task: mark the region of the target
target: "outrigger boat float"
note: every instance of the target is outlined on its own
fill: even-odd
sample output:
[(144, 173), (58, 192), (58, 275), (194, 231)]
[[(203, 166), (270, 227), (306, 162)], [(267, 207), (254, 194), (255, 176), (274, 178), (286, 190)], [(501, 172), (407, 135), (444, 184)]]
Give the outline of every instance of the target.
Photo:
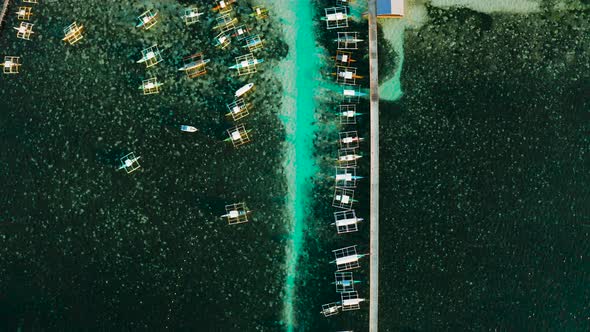
[(184, 13), (181, 18), (185, 21), (186, 25), (190, 25), (196, 23), (199, 19), (200, 16), (204, 14), (204, 12), (199, 12), (197, 8), (187, 8), (189, 9), (185, 9)]

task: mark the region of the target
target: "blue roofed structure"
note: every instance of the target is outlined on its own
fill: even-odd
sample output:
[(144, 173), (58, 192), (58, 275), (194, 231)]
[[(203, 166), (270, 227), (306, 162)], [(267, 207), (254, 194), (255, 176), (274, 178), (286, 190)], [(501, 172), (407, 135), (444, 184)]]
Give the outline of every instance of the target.
[(404, 5), (405, 0), (377, 0), (377, 17), (382, 18), (400, 18), (404, 16)]

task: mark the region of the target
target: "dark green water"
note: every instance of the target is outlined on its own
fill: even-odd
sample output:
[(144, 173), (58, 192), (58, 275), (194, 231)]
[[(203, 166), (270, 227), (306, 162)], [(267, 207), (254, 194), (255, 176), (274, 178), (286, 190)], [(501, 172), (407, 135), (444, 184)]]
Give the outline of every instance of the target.
[(398, 104), (381, 103), (382, 157), (381, 272), (381, 325), (383, 331), (585, 331), (589, 330), (590, 233), (589, 146), (590, 140), (589, 11), (548, 12), (524, 16), (504, 14), (485, 15), (465, 10), (440, 10), (429, 8), (430, 22), (418, 31), (406, 31), (405, 60), (402, 78), (404, 96)]
[[(195, 2), (207, 12), (204, 21), (187, 28), (178, 17), (183, 7), (175, 1), (152, 2), (120, 1), (64, 1), (34, 5), (36, 37), (30, 42), (17, 40), (11, 27), (17, 25), (14, 15), (9, 16), (0, 41), (1, 54), (20, 55), (24, 64), (20, 76), (0, 76), (0, 183), (0, 330), (14, 331), (18, 326), (48, 330), (152, 330), (253, 331), (263, 328), (278, 329), (282, 305), (281, 300), (285, 236), (281, 221), (285, 189), (279, 166), (281, 162), (280, 144), (285, 134), (276, 113), (280, 106), (280, 83), (261, 66), (261, 73), (242, 80), (227, 68), (243, 50), (233, 45), (226, 53), (212, 47), (214, 16), (205, 1)], [(253, 129), (254, 143), (236, 151), (222, 140), (231, 124), (225, 120), (225, 104), (232, 101), (234, 91), (247, 82), (254, 82), (257, 88), (248, 99), (255, 106), (245, 124)], [(268, 43), (259, 56), (272, 68), (286, 53), (274, 21), (254, 22), (248, 3), (242, 2), (237, 12), (241, 20), (263, 33)], [(211, 61), (208, 75), (189, 82), (178, 70), (182, 57), (202, 50)], [(255, 211), (252, 223), (231, 228), (220, 217), (226, 204), (244, 200)], [(164, 62), (152, 70), (136, 63), (142, 49), (156, 43), (163, 49)], [(147, 8), (159, 9), (162, 21), (148, 32), (134, 29), (134, 18)], [(132, 150), (141, 157), (142, 169), (130, 175), (115, 170), (115, 159)], [(74, 20), (86, 25), (85, 39), (72, 47), (61, 42), (63, 28)], [(164, 84), (160, 95), (143, 96), (137, 88), (148, 74), (156, 74)], [(189, 124), (201, 129), (195, 134), (180, 133), (178, 125)]]

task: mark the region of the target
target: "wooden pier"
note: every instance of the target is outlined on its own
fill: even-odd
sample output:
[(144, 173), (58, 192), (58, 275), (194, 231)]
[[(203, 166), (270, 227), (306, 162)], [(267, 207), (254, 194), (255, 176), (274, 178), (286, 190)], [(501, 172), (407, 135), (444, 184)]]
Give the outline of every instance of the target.
[(379, 277), (379, 108), (378, 75), (378, 55), (377, 32), (377, 13), (376, 0), (368, 0), (368, 11), (370, 66), (370, 280), (370, 291), (369, 302), (370, 306), (369, 319), (369, 332), (378, 332)]
[(8, 9), (9, 1), (11, 0), (4, 0), (3, 3), (2, 9), (0, 13), (0, 27), (2, 26), (4, 19)]

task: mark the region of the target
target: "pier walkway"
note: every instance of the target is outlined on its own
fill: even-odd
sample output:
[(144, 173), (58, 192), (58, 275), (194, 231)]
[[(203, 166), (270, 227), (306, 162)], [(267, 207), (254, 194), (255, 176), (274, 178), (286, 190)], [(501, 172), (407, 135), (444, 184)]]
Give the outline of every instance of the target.
[(368, 0), (369, 49), (370, 55), (370, 147), (370, 290), (369, 303), (370, 307), (369, 318), (369, 332), (378, 332), (378, 311), (379, 289), (379, 108), (378, 63), (377, 29), (376, 0)]
[(5, 16), (8, 8), (9, 2), (11, 0), (4, 0), (2, 8), (0, 12), (0, 27), (2, 26), (4, 19)]

